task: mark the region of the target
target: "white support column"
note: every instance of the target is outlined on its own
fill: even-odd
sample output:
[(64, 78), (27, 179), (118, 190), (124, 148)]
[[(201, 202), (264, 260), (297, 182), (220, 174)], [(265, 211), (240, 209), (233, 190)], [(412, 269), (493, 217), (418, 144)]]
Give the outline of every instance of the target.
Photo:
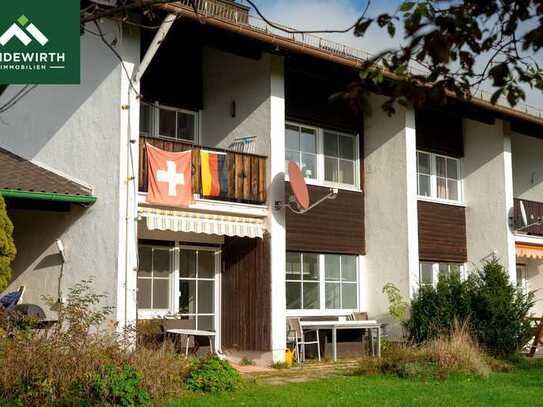
[[(509, 216), (512, 215), (512, 209), (514, 205), (513, 175), (512, 156), (511, 133), (511, 129), (509, 123), (505, 122), (503, 123), (504, 145), (504, 172), (505, 206), (504, 221), (506, 225), (509, 225)], [(516, 259), (515, 238), (511, 227), (507, 227), (507, 260), (505, 265), (509, 273), (510, 279), (515, 285), (517, 281), (516, 268)]]
[(274, 362), (284, 362), (284, 353), (286, 346), (286, 298), (285, 275), (286, 247), (285, 209), (275, 210), (273, 206), (276, 201), (283, 201), (285, 193), (285, 134), (284, 63), (283, 57), (271, 56), (270, 99), (270, 152), (268, 160), (268, 170), (270, 186), (268, 197), (269, 216), (268, 223), (271, 236), (270, 242), (271, 276), (271, 314), (272, 324), (271, 328), (272, 338), (271, 342)]
[[(139, 101), (135, 92), (139, 92), (139, 83), (131, 83), (130, 79), (120, 65), (118, 69), (121, 83), (121, 95), (120, 118), (121, 128), (119, 190), (119, 227), (117, 283), (116, 318), (119, 323), (119, 329), (134, 325), (136, 320), (137, 266), (137, 206), (138, 166), (139, 152), (138, 148), (139, 134)], [(138, 67), (139, 59), (139, 36), (125, 32), (120, 33), (119, 51), (128, 74), (132, 75)]]
[(466, 207), (466, 233), (469, 271), (481, 266), (481, 261), (495, 254), (499, 259), (501, 264), (507, 268), (512, 280), (516, 281), (516, 259), (514, 247), (514, 239), (511, 232), (508, 218), (513, 205), (513, 191), (511, 145), (511, 141), (508, 127), (499, 119), (493, 124), (487, 124), (472, 120), (464, 119), (464, 140), (465, 152), (463, 162), (464, 184), (464, 192)]
[(419, 257), (418, 234), (417, 179), (417, 167), (415, 109), (411, 108), (405, 112), (405, 136), (406, 188), (407, 210), (408, 257), (409, 279), (409, 295), (413, 296), (419, 288)]

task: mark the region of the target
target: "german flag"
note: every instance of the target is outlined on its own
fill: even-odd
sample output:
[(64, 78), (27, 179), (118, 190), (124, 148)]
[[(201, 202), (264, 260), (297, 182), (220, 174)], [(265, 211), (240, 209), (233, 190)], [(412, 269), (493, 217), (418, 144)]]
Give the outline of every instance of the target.
[(226, 195), (228, 190), (228, 180), (226, 164), (226, 154), (222, 153), (218, 153), (201, 150), (200, 152), (201, 166), (201, 172), (202, 194), (205, 197), (217, 197)]

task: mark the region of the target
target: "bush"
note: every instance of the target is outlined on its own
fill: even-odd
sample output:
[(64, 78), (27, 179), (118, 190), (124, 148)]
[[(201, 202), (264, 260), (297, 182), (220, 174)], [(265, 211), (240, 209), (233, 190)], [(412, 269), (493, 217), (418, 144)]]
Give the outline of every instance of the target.
[(491, 371), (503, 371), (510, 370), (511, 366), (495, 359), (481, 351), (476, 342), (470, 336), (466, 325), (461, 326), (456, 324), (451, 334), (441, 335), (418, 346), (404, 344), (399, 346), (393, 347), (384, 352), (382, 358), (373, 358), (367, 357), (361, 360), (354, 374), (365, 375), (387, 374), (405, 378), (434, 378), (443, 379), (452, 374), (465, 373), (476, 374), (483, 377), (488, 376)]
[(506, 272), (495, 258), (483, 264), (483, 268), (462, 281), (458, 273), (453, 273), (449, 276), (441, 276), (436, 288), (427, 286), (421, 287), (411, 303), (410, 317), (405, 324), (410, 339), (417, 343), (421, 343), (451, 332), (456, 321), (471, 326), (473, 336), (486, 351), (495, 356), (506, 357), (515, 354), (526, 344), (532, 334), (530, 322), (526, 318), (530, 309), (534, 303), (534, 292), (526, 293), (511, 283)]
[(11, 278), (11, 268), (10, 266), (16, 255), (16, 250), (12, 236), (13, 232), (13, 225), (7, 215), (5, 202), (2, 196), (0, 194), (0, 292), (6, 288)]
[(120, 367), (112, 365), (106, 365), (101, 368), (91, 384), (90, 393), (83, 393), (80, 395), (82, 400), (92, 400), (92, 404), (97, 404), (107, 406), (151, 406), (151, 401), (149, 393), (143, 388), (141, 374), (134, 370), (131, 366), (127, 365)]
[(189, 367), (188, 360), (173, 352), (173, 346), (166, 344), (159, 350), (149, 350), (142, 346), (133, 349), (125, 334), (117, 334), (114, 326), (105, 324), (111, 309), (98, 306), (102, 297), (92, 293), (89, 281), (84, 281), (71, 288), (66, 303), (58, 308), (58, 324), (47, 331), (39, 334), (7, 318), (0, 318), (0, 363), (3, 371), (0, 377), (0, 403), (17, 404), (28, 406), (41, 406), (61, 403), (65, 405), (147, 405), (149, 399), (156, 403), (181, 394)]
[(234, 391), (241, 385), (241, 378), (239, 374), (227, 361), (219, 359), (217, 356), (210, 356), (195, 361), (194, 365), (187, 380), (187, 388), (193, 391), (211, 392)]

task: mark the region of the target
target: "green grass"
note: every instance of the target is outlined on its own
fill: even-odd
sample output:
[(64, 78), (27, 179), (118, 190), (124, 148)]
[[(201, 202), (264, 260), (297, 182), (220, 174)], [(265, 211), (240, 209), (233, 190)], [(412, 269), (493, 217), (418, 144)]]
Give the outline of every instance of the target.
[(475, 376), (466, 375), (451, 377), (442, 381), (424, 381), (384, 376), (366, 377), (344, 376), (292, 384), (272, 385), (247, 384), (244, 389), (234, 393), (225, 393), (214, 395), (201, 395), (193, 394), (167, 406), (188, 406), (305, 406), (423, 406), (427, 405), (436, 406), (534, 406), (543, 404), (543, 360), (520, 363), (511, 373), (495, 373), (486, 379)]

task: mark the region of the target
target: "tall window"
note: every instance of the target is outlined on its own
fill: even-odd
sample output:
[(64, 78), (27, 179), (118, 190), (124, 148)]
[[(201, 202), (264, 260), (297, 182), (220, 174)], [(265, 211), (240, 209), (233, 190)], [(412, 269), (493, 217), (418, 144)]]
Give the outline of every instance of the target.
[(179, 314), (187, 319), (195, 320), (195, 329), (210, 330), (214, 327), (215, 302), (214, 300), (215, 280), (215, 255), (214, 251), (204, 250), (185, 250), (181, 249), (179, 256)]
[(153, 104), (141, 103), (140, 108), (140, 132), (145, 135), (153, 137), (163, 137), (182, 140), (192, 141), (197, 142), (197, 113), (190, 111), (168, 107), (157, 104)]
[(440, 276), (445, 275), (449, 275), (454, 272), (458, 272), (462, 278), (463, 276), (464, 268), (463, 264), (455, 263), (440, 263), (424, 262), (420, 262), (419, 267), (419, 282), (420, 286), (436, 286), (439, 280)]
[(335, 183), (355, 185), (355, 169), (356, 165), (355, 154), (355, 138), (351, 135), (346, 135), (328, 131), (324, 131), (324, 154), (325, 180)]
[(319, 255), (307, 253), (297, 253), (287, 252), (286, 277), (286, 287), (287, 309), (320, 309), (320, 296)]
[(138, 288), (137, 302), (140, 309), (147, 309), (158, 310), (170, 308), (170, 249), (166, 248), (146, 246), (140, 246), (139, 251), (139, 265), (137, 286)]
[(461, 191), (461, 175), (460, 160), (458, 159), (426, 152), (417, 151), (417, 184), (419, 196), (428, 197), (451, 201), (462, 201)]
[(358, 270), (356, 256), (342, 255), (287, 252), (286, 277), (287, 310), (305, 311), (309, 310), (316, 313), (331, 310), (354, 310), (358, 308)]
[(308, 180), (325, 185), (352, 187), (358, 186), (358, 141), (356, 135), (292, 123), (288, 123), (285, 128), (286, 146), (286, 161), (295, 161), (300, 167), (303, 175)]
[(296, 162), (300, 168), (304, 177), (312, 179), (317, 179), (317, 139), (316, 130), (300, 126), (292, 125), (286, 125), (286, 160)]
[(358, 288), (357, 281), (357, 275), (356, 258), (353, 256), (325, 255), (325, 277), (326, 309), (355, 309), (357, 306), (357, 292)]

